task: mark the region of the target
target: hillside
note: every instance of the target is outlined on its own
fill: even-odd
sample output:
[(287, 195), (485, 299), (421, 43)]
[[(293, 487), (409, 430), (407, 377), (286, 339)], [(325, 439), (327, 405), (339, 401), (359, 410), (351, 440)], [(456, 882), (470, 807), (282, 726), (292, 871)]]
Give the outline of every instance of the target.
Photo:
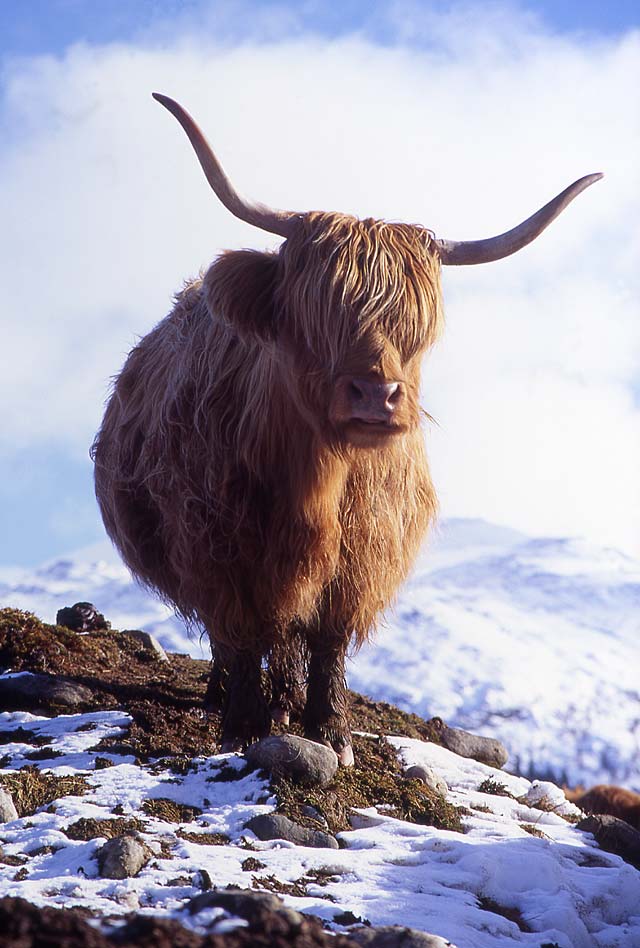
[[(524, 775), (577, 784), (615, 782), (640, 791), (640, 734), (637, 711), (639, 699), (640, 564), (620, 553), (571, 539), (531, 539), (517, 532), (478, 521), (446, 520), (419, 560), (412, 577), (376, 637), (350, 664), (349, 678), (352, 688), (427, 718), (438, 714), (451, 724), (499, 737), (513, 751), (509, 767)], [(107, 543), (26, 571), (0, 570), (0, 603), (34, 611), (51, 622), (61, 606), (88, 599), (119, 628), (142, 628), (154, 633), (166, 648), (202, 658), (207, 656), (207, 642), (191, 641), (168, 609), (137, 587)]]
[[(555, 786), (510, 775), (441, 747), (436, 724), (354, 695), (356, 768), (340, 770), (325, 787), (305, 787), (255, 769), (241, 755), (215, 754), (216, 722), (205, 720), (200, 707), (206, 680), (206, 663), (181, 655), (159, 656), (142, 640), (112, 630), (78, 634), (10, 609), (0, 613), (0, 664), (2, 787), (11, 794), (17, 810), (0, 828), (0, 945), (112, 948), (115, 944), (219, 948), (243, 945), (411, 946), (493, 948), (520, 945), (566, 948), (633, 948), (640, 945), (640, 873), (575, 824), (582, 816)], [(275, 810), (313, 834), (313, 845), (259, 836), (246, 823)], [(139, 862), (114, 878), (105, 854), (108, 845), (137, 847)], [(438, 792), (404, 772), (416, 764), (436, 772)], [(384, 926), (407, 926), (417, 932), (385, 931)], [(420, 941), (420, 930), (440, 937)], [(27, 903), (49, 908), (41, 915)]]

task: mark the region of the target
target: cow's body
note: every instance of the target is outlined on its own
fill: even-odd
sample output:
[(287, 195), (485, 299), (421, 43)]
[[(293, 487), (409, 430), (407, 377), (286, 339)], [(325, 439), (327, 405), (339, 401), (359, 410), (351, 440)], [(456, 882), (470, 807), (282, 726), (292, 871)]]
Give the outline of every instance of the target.
[[(599, 174), (581, 178), (521, 225), (494, 239), (466, 242), (439, 240), (424, 227), (357, 219), (339, 214), (283, 212), (247, 202), (235, 191), (193, 119), (173, 99), (155, 96), (181, 123), (215, 192), (234, 215), (286, 239), (277, 253), (231, 252), (216, 260), (203, 279), (189, 284), (176, 300), (175, 310), (134, 348), (116, 382), (94, 449), (97, 495), (107, 530), (134, 574), (209, 633), (215, 660), (207, 700), (223, 715), (223, 748), (236, 748), (269, 731), (268, 703), (276, 718), (301, 709), (307, 736), (331, 744), (347, 764), (351, 758), (343, 659), (350, 641), (361, 644), (405, 577), (436, 508), (419, 421), (420, 360), (441, 331), (440, 264), (484, 263), (513, 253), (535, 238)], [(268, 660), (272, 693), (262, 688), (261, 664)]]

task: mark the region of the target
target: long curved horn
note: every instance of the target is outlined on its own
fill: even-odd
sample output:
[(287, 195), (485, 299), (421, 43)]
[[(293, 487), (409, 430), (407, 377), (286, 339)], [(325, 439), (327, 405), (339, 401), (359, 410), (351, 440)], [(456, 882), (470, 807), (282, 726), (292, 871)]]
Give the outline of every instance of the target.
[(295, 212), (273, 209), (262, 204), (249, 201), (241, 196), (232, 185), (202, 132), (188, 112), (173, 99), (158, 93), (153, 93), (153, 98), (170, 111), (182, 126), (194, 149), (209, 184), (225, 207), (235, 216), (244, 221), (271, 233), (287, 238), (291, 234), (296, 219), (300, 216)]
[(453, 241), (442, 239), (436, 241), (442, 265), (467, 265), (491, 262), (513, 254), (534, 240), (567, 206), (573, 199), (589, 186), (602, 178), (603, 173), (593, 173), (577, 180), (525, 221), (514, 228), (500, 235), (482, 240), (466, 241)]

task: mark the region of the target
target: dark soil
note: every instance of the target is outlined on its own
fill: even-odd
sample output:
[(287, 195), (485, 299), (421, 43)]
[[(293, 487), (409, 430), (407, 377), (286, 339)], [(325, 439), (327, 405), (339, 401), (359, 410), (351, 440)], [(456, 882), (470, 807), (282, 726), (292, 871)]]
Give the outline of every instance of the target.
[(331, 935), (324, 931), (320, 922), (310, 917), (296, 918), (296, 912), (291, 918), (288, 914), (261, 909), (253, 913), (248, 925), (223, 935), (198, 935), (174, 921), (138, 915), (109, 935), (105, 935), (86, 921), (85, 914), (76, 909), (38, 908), (23, 899), (6, 898), (0, 900), (0, 948), (105, 948), (254, 948), (335, 948), (356, 948), (356, 942), (342, 935)]

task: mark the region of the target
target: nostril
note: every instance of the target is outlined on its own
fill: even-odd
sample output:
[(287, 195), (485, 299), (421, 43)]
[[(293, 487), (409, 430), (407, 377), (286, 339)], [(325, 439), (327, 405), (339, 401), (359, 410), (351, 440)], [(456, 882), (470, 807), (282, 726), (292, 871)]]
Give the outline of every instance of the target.
[(400, 400), (402, 392), (401, 388), (400, 383), (392, 383), (387, 386), (386, 403), (393, 406)]
[(349, 394), (354, 401), (358, 401), (362, 399), (364, 395), (363, 391), (360, 385), (356, 382), (352, 380), (349, 384)]

